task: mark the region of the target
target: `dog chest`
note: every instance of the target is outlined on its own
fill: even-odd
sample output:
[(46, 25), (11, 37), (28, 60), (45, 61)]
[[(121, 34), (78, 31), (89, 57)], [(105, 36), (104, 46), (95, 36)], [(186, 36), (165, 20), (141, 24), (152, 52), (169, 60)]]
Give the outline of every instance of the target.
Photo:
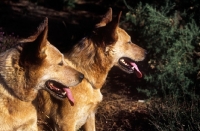
[[(27, 129), (25, 128), (30, 125), (28, 124), (29, 122), (31, 126), (34, 126), (33, 129), (36, 128), (36, 119), (37, 121), (36, 115), (36, 111), (34, 107), (31, 103), (24, 102), (19, 100), (15, 100), (11, 98), (7, 98), (3, 97), (0, 100), (0, 109), (1, 107), (0, 114), (0, 125), (1, 129), (6, 130), (15, 130), (22, 129), (20, 128)], [(30, 129), (29, 127), (28, 129)]]
[(100, 91), (100, 89), (93, 89), (93, 91), (91, 97), (88, 97), (87, 101), (88, 100), (87, 104), (83, 104), (79, 103), (81, 104), (77, 107), (79, 107), (77, 114), (77, 118), (78, 117), (76, 125), (76, 129), (78, 129), (83, 125), (85, 124), (87, 120), (91, 115), (95, 114), (99, 103), (101, 102), (103, 97)]

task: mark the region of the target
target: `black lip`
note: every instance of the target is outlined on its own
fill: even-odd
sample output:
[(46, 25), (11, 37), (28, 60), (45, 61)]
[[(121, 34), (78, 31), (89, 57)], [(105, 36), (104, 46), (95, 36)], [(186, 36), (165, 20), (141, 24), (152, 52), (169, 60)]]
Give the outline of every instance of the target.
[[(48, 91), (50, 91), (48, 92), (54, 96), (59, 99), (63, 99), (67, 97), (65, 93), (65, 95), (62, 94), (66, 92), (62, 89), (65, 88), (69, 88), (60, 83), (56, 81), (52, 80), (49, 80), (45, 82), (45, 83), (47, 90)], [(49, 85), (52, 84), (54, 85)]]
[[(120, 68), (121, 69), (126, 72), (129, 73), (134, 73), (134, 69), (133, 71), (132, 66), (133, 65), (129, 64), (134, 62), (135, 64), (135, 61), (127, 57), (122, 57), (118, 60), (118, 64)], [(121, 61), (123, 60), (126, 64), (125, 64)]]

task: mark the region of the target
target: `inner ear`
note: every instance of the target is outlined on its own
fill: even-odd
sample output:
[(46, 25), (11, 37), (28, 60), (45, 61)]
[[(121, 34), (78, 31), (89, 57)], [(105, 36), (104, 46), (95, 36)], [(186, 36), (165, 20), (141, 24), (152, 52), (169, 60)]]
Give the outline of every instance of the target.
[(109, 8), (109, 10), (107, 12), (98, 24), (95, 25), (96, 28), (102, 27), (107, 25), (108, 23), (112, 21), (112, 8)]
[(37, 63), (43, 60), (46, 56), (45, 52), (47, 43), (48, 41), (47, 42), (48, 25), (48, 20), (49, 19), (45, 18), (44, 22), (39, 26), (37, 32), (33, 35), (26, 39), (22, 40), (21, 40), (23, 48), (21, 54), (21, 62), (24, 63)]
[(48, 27), (48, 20), (49, 19), (45, 18), (44, 23), (40, 25), (38, 29), (39, 31), (40, 32), (41, 32), (38, 36), (35, 41), (35, 45), (37, 48), (36, 54), (37, 54), (40, 59), (42, 59), (46, 57), (45, 50), (46, 50), (48, 39), (47, 41)]
[(119, 23), (121, 15), (122, 12), (121, 12), (116, 16), (118, 17), (116, 17), (109, 23), (108, 23), (106, 27), (108, 28), (107, 31), (109, 28), (110, 31), (115, 32), (117, 28), (119, 25)]
[(117, 30), (119, 23), (119, 22), (121, 15), (121, 11), (118, 15), (118, 16), (113, 19), (112, 18), (112, 10), (110, 7), (108, 11), (106, 14), (102, 19), (100, 22), (101, 23), (96, 24), (95, 30), (92, 32), (94, 33), (93, 38), (95, 40), (103, 46), (108, 45), (114, 43), (118, 40), (118, 35)]
[[(104, 30), (105, 34), (104, 32), (105, 37), (104, 37), (107, 42), (109, 43), (113, 43), (117, 41), (118, 39), (117, 29), (119, 24), (120, 16), (121, 18), (121, 12), (120, 12), (117, 17), (116, 17), (104, 27)], [(111, 37), (108, 37), (109, 36)]]

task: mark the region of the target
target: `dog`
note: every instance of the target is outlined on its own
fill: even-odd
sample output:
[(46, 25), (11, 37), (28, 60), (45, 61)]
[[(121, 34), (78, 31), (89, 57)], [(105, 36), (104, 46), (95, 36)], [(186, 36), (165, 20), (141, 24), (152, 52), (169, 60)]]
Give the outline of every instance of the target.
[[(87, 131), (95, 131), (95, 113), (97, 109), (98, 105), (102, 100), (102, 95), (100, 91), (103, 85), (110, 70), (113, 66), (117, 66), (124, 71), (128, 73), (133, 73), (135, 72), (138, 77), (141, 78), (142, 74), (135, 62), (144, 60), (146, 55), (146, 51), (142, 48), (131, 42), (131, 37), (123, 29), (118, 26), (121, 15), (121, 11), (116, 18), (112, 19), (112, 10), (110, 7), (108, 11), (105, 15), (100, 22), (96, 24), (94, 29), (91, 34), (83, 38), (68, 52), (64, 53), (65, 61), (72, 67), (84, 74), (84, 78), (82, 82), (73, 88), (71, 88), (74, 100), (74, 107), (66, 100), (62, 101), (57, 100), (52, 97), (46, 92), (42, 91), (39, 98), (43, 103), (39, 104), (40, 106), (38, 116), (43, 121), (47, 123), (51, 126), (51, 130), (60, 131), (75, 131), (82, 127)], [(43, 124), (41, 129), (45, 129), (45, 124)]]
[(48, 25), (48, 20), (46, 17), (44, 21), (38, 28), (37, 33), (36, 33), (28, 38), (20, 40), (18, 44), (14, 47), (0, 54), (0, 131), (38, 131), (37, 122), (37, 116), (36, 105), (34, 104), (34, 100), (37, 96), (38, 90), (42, 89), (46, 90), (53, 96), (59, 99), (63, 99), (67, 97), (67, 94), (71, 95), (69, 91), (69, 86), (74, 86), (81, 82), (84, 76), (79, 72), (72, 68), (67, 65), (64, 59), (64, 55), (60, 53), (60, 51), (52, 45), (51, 45), (47, 39)]

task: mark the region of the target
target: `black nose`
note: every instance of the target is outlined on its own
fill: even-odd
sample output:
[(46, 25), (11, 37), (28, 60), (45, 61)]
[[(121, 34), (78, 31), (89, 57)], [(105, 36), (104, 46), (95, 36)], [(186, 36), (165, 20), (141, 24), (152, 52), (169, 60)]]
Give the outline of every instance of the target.
[(80, 73), (79, 78), (81, 81), (84, 77), (84, 74)]

